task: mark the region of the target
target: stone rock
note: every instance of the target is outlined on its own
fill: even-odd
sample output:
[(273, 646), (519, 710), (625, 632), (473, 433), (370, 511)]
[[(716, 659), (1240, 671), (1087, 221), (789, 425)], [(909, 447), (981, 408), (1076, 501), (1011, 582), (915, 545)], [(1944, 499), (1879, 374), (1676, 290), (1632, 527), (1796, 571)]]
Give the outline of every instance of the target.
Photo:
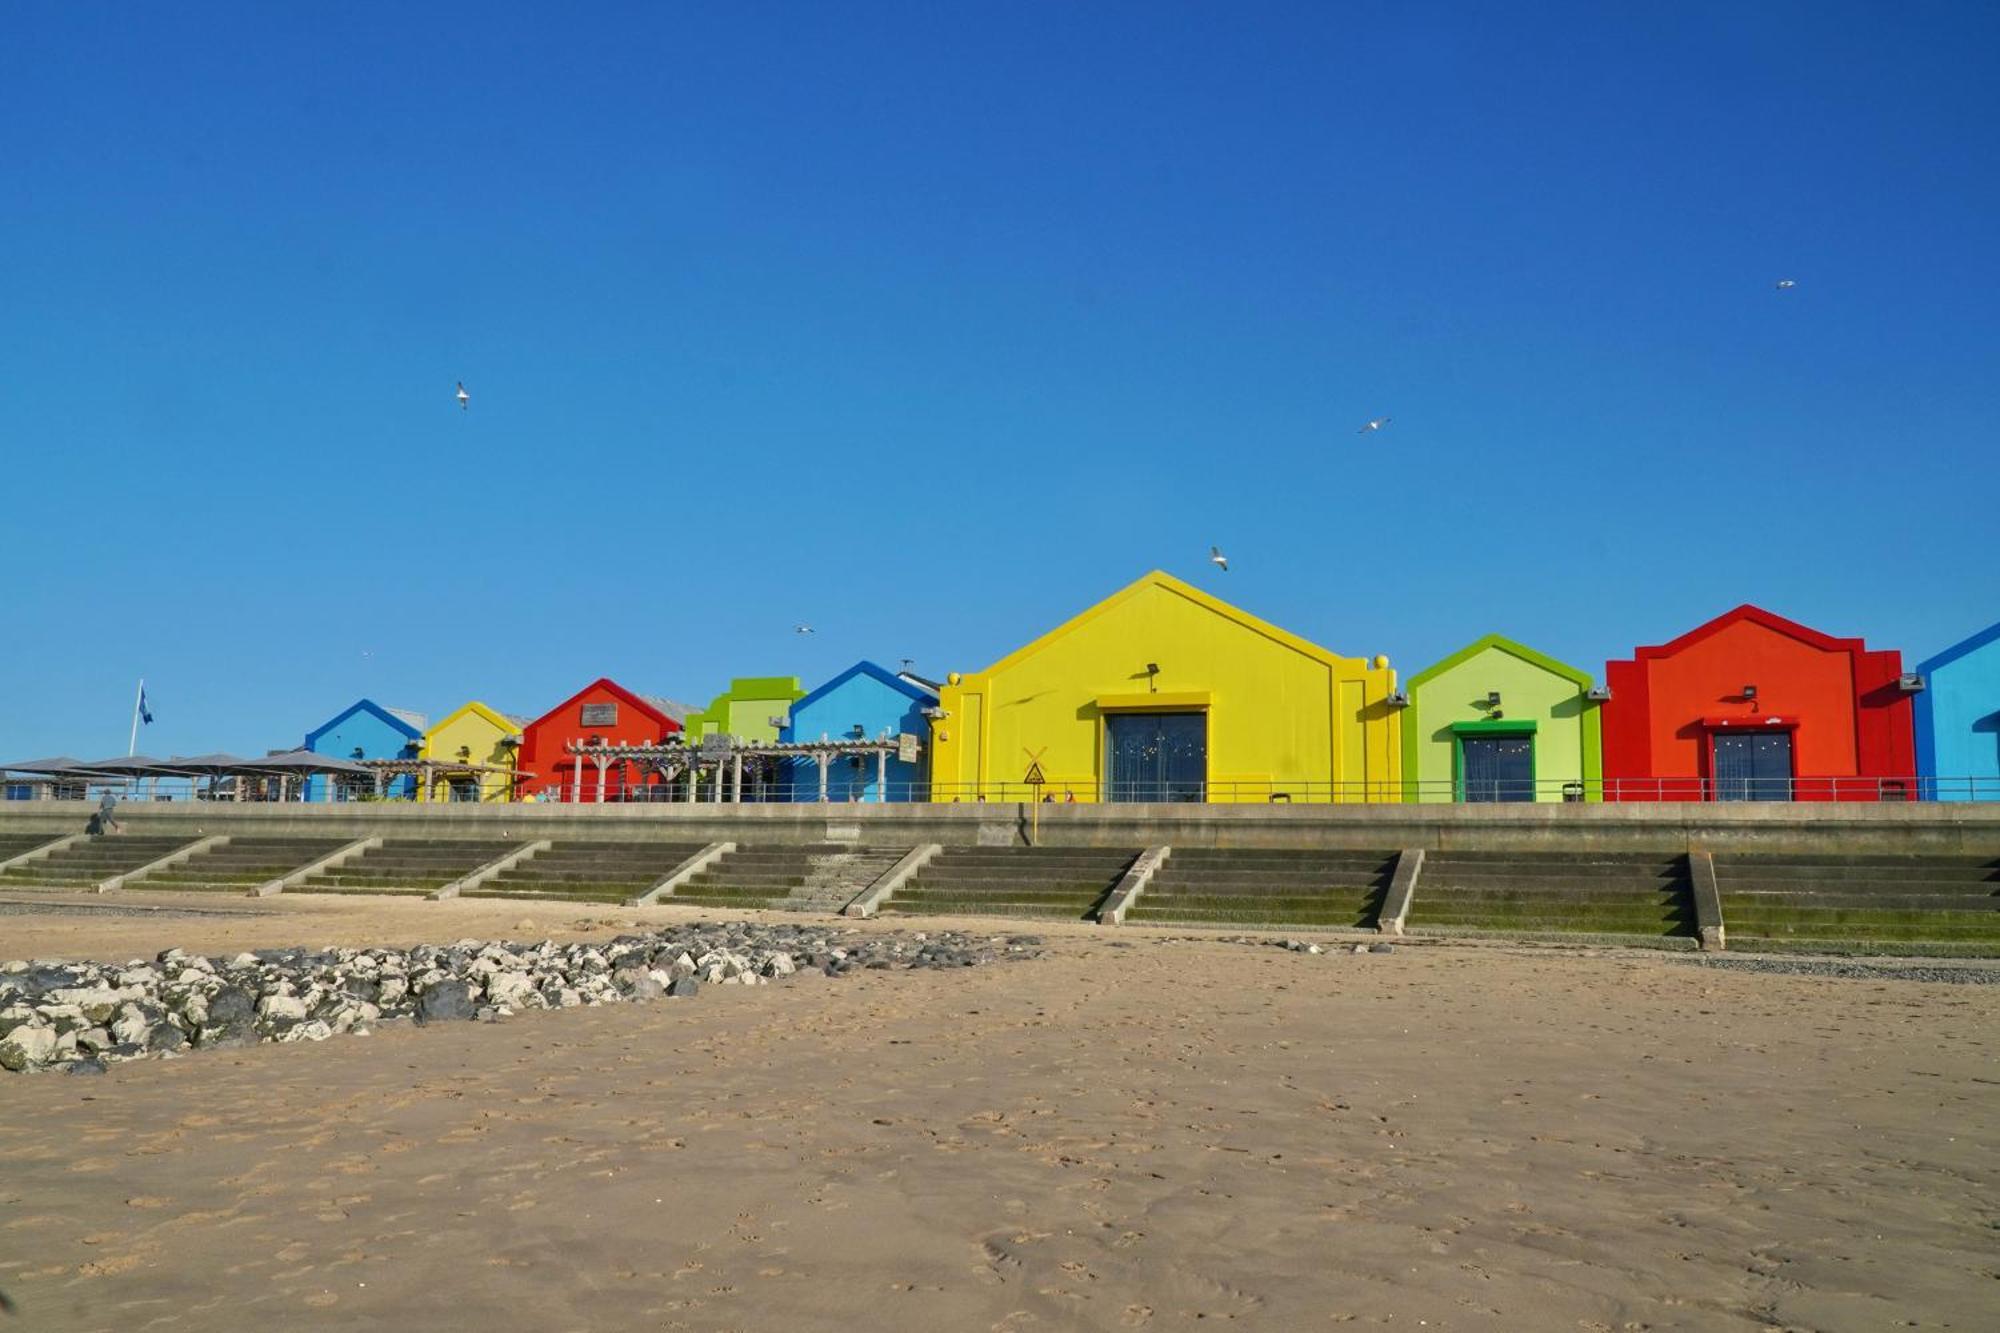
[(57, 1035), (52, 1027), (22, 1025), (0, 1037), (0, 1068), (18, 1072), (44, 1064), (53, 1057), (57, 1046)]
[(487, 996), (493, 1004), (518, 1007), (528, 1002), (530, 997), (539, 998), (539, 994), (529, 976), (522, 972), (505, 972), (493, 976), (487, 983)]
[(1369, 945), (1369, 952), (1380, 954), (1388, 954), (1394, 952), (1394, 946), (1386, 942), (1380, 942)]
[(419, 995), (415, 1008), (415, 1018), (420, 1025), (438, 1021), (471, 1020), (475, 1012), (469, 987), (462, 981), (446, 979), (434, 983)]
[(101, 1075), (107, 1072), (107, 1065), (102, 1059), (93, 1057), (70, 1062), (63, 1066), (65, 1072), (74, 1075)]
[(700, 988), (700, 983), (692, 976), (683, 976), (676, 979), (668, 989), (667, 994), (673, 997), (691, 997), (696, 995)]
[(612, 983), (622, 997), (635, 1000), (656, 1000), (665, 994), (664, 987), (644, 967), (630, 966), (617, 969), (612, 975)]
[(775, 953), (765, 964), (764, 975), (771, 977), (791, 976), (798, 970), (791, 957), (784, 953)]
[(273, 994), (265, 997), (258, 1005), (257, 1014), (268, 1022), (290, 1021), (301, 1022), (306, 1019), (308, 1011), (306, 1003), (298, 997), (279, 994)]

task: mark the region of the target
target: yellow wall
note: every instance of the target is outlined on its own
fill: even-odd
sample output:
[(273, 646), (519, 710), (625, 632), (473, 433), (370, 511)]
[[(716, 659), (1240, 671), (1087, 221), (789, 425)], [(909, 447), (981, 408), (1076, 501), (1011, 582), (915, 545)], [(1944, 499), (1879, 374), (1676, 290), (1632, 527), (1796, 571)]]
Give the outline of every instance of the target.
[[(504, 739), (520, 735), (520, 726), (476, 700), (466, 704), (437, 723), (424, 736), (418, 757), (448, 762), (458, 761), (460, 747), (468, 747), (472, 763), (513, 767), (516, 751), (501, 744)], [(512, 792), (509, 774), (493, 773), (480, 776), (480, 801), (506, 801)], [(440, 781), (435, 797), (439, 801), (449, 800), (448, 785)], [(419, 800), (433, 799), (429, 792), (419, 792)]]
[[(1397, 712), (1385, 706), (1396, 680), (1387, 664), (1337, 656), (1157, 570), (985, 670), (954, 677), (940, 693), (944, 717), (932, 723), (933, 799), (1021, 800), (1030, 753), (1039, 751), (1048, 795), (1094, 801), (1105, 778), (1105, 712), (1146, 706), (1207, 711), (1209, 796), (1214, 801), (1266, 801), (1275, 793), (1290, 793), (1294, 800), (1391, 800), (1397, 797), (1401, 761)], [(1150, 661), (1161, 668), (1150, 680), (1145, 668)]]

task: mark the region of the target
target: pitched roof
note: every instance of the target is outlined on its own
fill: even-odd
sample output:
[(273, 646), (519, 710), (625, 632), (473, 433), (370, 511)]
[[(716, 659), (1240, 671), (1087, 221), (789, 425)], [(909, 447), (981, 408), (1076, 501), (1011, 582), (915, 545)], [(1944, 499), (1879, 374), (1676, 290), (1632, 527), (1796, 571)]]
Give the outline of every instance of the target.
[(866, 676), (920, 703), (935, 702), (936, 695), (872, 662), (863, 659), (826, 682), (796, 699), (790, 707), (794, 713), (819, 700), (858, 676)]
[(1327, 663), (1366, 664), (1367, 658), (1348, 658), (1283, 629), (1158, 569), (1154, 570), (1008, 654), (976, 674), (988, 675), (1014, 666), (1123, 603), (1150, 589), (1159, 589), (1184, 598), (1252, 632), (1303, 655)]
[(1830, 652), (1864, 652), (1866, 648), (1863, 639), (1835, 637), (1746, 603), (1697, 626), (1665, 644), (1638, 647), (1633, 656), (1637, 661), (1674, 655), (1739, 623), (1752, 623), (1799, 642)]
[[(307, 733), (302, 748), (311, 749), (317, 740), (357, 713), (366, 712), (413, 740), (422, 739), (422, 714), (411, 714), (404, 710), (390, 710), (364, 697), (319, 727)], [(414, 725), (410, 720), (411, 716), (417, 720)]]
[(527, 727), (535, 727), (552, 720), (557, 715), (595, 691), (608, 692), (654, 718), (663, 725), (681, 726), (685, 713), (677, 715), (669, 710), (683, 707), (670, 701), (643, 696), (625, 688), (609, 678), (599, 678), (551, 708), (529, 723)]
[(1413, 691), (1430, 680), (1488, 650), (1499, 651), (1588, 689), (1595, 683), (1589, 674), (1498, 634), (1488, 634), (1447, 657), (1411, 676), (1405, 686), (1406, 690)]
[(2000, 639), (2000, 621), (1916, 664), (1913, 670), (1920, 674), (1925, 674), (1951, 663)]

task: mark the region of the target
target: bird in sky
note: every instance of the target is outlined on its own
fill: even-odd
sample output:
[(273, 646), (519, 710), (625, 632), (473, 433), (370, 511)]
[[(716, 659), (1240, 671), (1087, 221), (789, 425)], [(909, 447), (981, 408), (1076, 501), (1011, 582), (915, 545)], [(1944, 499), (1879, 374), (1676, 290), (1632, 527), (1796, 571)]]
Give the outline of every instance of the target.
[(794, 626), (794, 633), (800, 635), (810, 635), (815, 632), (812, 626), (808, 624), (801, 623)]
[(1212, 545), (1209, 562), (1219, 567), (1222, 572), (1228, 572), (1228, 560), (1218, 547)]
[(460, 380), (456, 385), (455, 396), (462, 411), (469, 408), (470, 395)]
[(1775, 285), (1776, 289), (1782, 291), (1792, 289), (1797, 285), (1795, 280), (1787, 278), (1778, 280)]
[(1378, 431), (1390, 422), (1391, 417), (1385, 416), (1384, 417), (1370, 420), (1364, 426), (1359, 429), (1358, 433), (1365, 435)]

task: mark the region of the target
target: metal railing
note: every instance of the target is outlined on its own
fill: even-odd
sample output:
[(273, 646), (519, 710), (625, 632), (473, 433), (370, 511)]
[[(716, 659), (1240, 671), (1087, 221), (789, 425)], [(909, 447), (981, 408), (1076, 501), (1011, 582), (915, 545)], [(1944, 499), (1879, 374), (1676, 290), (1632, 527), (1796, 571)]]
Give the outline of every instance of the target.
[[(1255, 780), (1184, 783), (1100, 783), (1094, 780), (1059, 780), (1037, 785), (1021, 783), (877, 782), (872, 766), (860, 772), (835, 771), (828, 785), (826, 803), (1263, 804), (1300, 805), (1358, 804), (1669, 803), (1883, 803), (2000, 801), (2000, 777), (1802, 777), (1789, 779), (1627, 778), (1468, 783), (1446, 780), (1336, 783), (1310, 780)], [(239, 779), (179, 778), (50, 781), (10, 777), (0, 780), (0, 801), (96, 803), (108, 792), (121, 804), (185, 803), (270, 804), (281, 802), (414, 804), (416, 796), (393, 786), (379, 797), (372, 790), (321, 779), (308, 789), (298, 778)], [(804, 777), (746, 778), (740, 787), (703, 775), (691, 792), (685, 775), (672, 781), (609, 780), (600, 794), (593, 779), (582, 785), (522, 782), (517, 793), (500, 784), (478, 792), (480, 805), (517, 801), (560, 804), (818, 804), (817, 769)]]

